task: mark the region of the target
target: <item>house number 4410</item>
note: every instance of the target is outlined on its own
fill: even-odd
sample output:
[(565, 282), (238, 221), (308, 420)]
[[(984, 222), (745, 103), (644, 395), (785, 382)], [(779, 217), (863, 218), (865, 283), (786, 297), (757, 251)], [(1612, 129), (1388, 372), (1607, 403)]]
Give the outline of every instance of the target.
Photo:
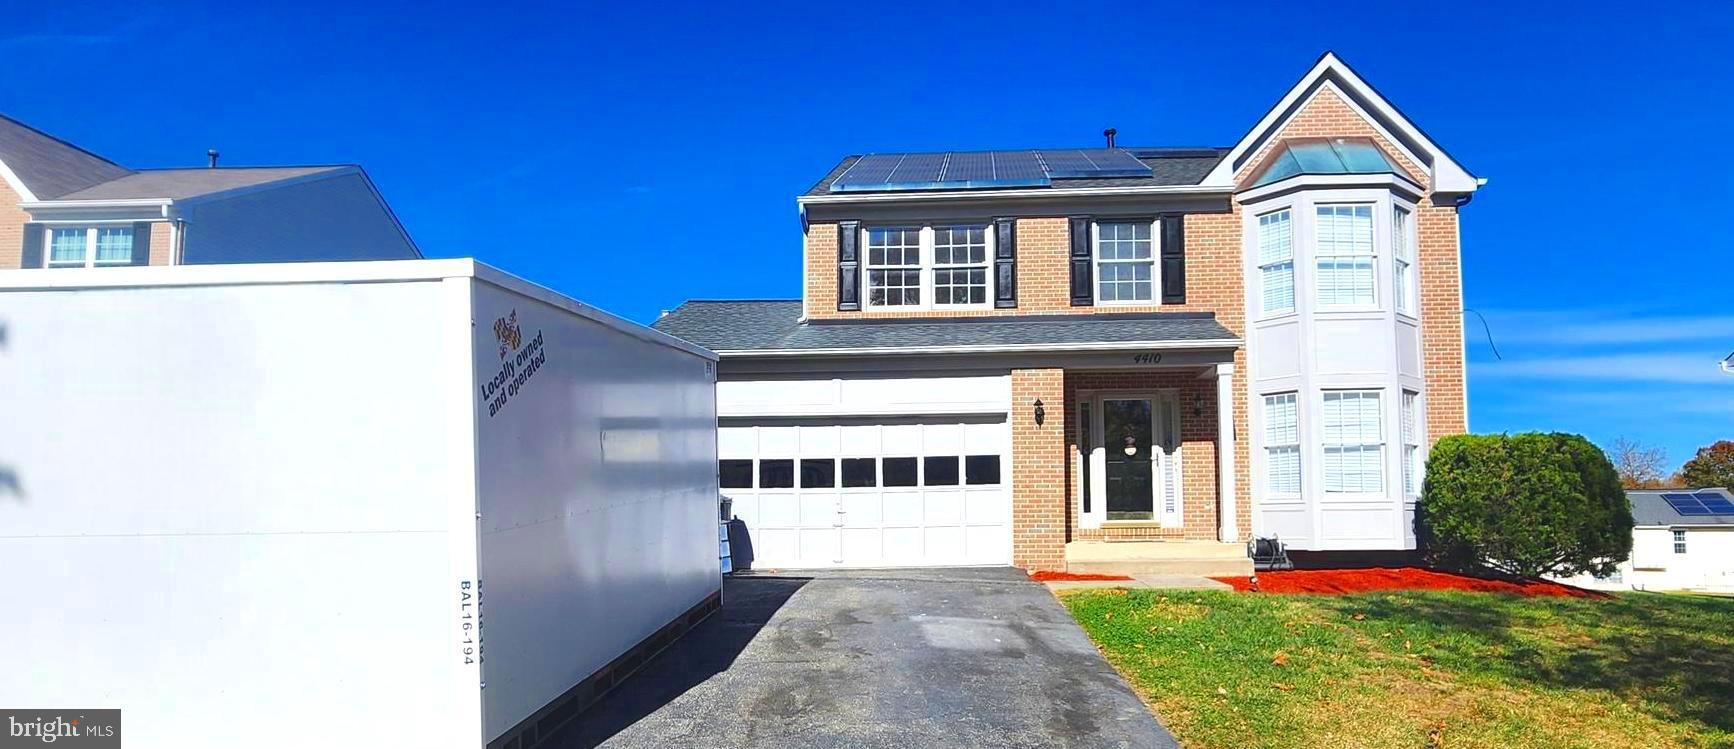
[(1162, 353), (1139, 353), (1133, 355), (1133, 360), (1135, 364), (1156, 364), (1162, 361)]

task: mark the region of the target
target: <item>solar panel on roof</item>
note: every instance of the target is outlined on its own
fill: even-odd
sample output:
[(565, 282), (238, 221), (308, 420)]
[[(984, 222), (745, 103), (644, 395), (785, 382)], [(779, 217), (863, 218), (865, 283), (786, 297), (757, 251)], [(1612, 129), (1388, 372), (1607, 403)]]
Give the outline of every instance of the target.
[(947, 154), (941, 153), (906, 155), (893, 171), (887, 181), (892, 184), (913, 184), (939, 182), (943, 170)]
[(1734, 515), (1734, 503), (1729, 496), (1717, 491), (1710, 490), (1698, 491), (1694, 496), (1714, 515)]
[(1038, 151), (1045, 164), (1048, 175), (1053, 178), (1129, 177), (1150, 176), (1151, 168), (1122, 149), (1050, 149)]
[(993, 158), (990, 152), (958, 152), (952, 153), (941, 180), (945, 182), (964, 182), (994, 180)]
[(899, 154), (869, 154), (859, 159), (834, 181), (833, 185), (858, 184), (884, 184), (903, 157)]
[(1661, 494), (1663, 499), (1669, 503), (1677, 513), (1683, 516), (1700, 516), (1713, 514), (1697, 496), (1691, 494), (1675, 493)]
[(994, 152), (990, 154), (994, 164), (995, 179), (1005, 181), (1028, 180), (1040, 180), (1040, 184), (1047, 184), (1048, 175), (1042, 168), (1035, 151), (1018, 151)]

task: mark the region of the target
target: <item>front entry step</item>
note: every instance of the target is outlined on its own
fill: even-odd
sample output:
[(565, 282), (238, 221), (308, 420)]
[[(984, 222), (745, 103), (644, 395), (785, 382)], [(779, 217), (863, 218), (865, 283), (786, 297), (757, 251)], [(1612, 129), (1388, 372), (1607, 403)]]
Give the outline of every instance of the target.
[(1131, 576), (1160, 575), (1189, 575), (1211, 577), (1228, 577), (1247, 576), (1253, 574), (1253, 564), (1242, 545), (1209, 541), (1158, 540), (1154, 541), (1075, 541), (1065, 545), (1066, 571), (1076, 573), (1122, 575)]

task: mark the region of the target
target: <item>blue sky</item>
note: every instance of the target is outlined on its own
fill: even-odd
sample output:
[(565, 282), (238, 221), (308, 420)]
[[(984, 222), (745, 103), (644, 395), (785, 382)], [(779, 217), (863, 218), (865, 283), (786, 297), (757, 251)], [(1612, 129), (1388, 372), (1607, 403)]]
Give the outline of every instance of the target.
[(643, 322), (689, 298), (797, 297), (800, 238), (794, 198), (848, 152), (1093, 145), (1108, 125), (1129, 145), (1231, 145), (1326, 48), (1335, 50), (1478, 175), (1491, 179), (1463, 216), (1466, 303), (1485, 314), (1505, 360), (1496, 361), (1471, 317), (1471, 424), (1478, 431), (1541, 429), (1582, 432), (1602, 444), (1622, 435), (1666, 448), (1671, 467), (1714, 438), (1734, 438), (1734, 381), (1713, 364), (1734, 349), (1734, 305), (1728, 300), (1734, 191), (1724, 135), (1734, 111), (1734, 12), (1728, 4), (1575, 5), (1567, 12), (1517, 4), (1268, 4), (985, 5), (981, 9), (933, 1), (903, 6), (850, 3), (628, 3), (481, 11), (477, 4), (298, 3), (276, 10), (210, 5), (31, 3), (10, 10), (0, 43), (0, 110), (132, 167), (198, 165), (213, 146), (228, 164), (361, 162), (430, 257), (470, 255)]

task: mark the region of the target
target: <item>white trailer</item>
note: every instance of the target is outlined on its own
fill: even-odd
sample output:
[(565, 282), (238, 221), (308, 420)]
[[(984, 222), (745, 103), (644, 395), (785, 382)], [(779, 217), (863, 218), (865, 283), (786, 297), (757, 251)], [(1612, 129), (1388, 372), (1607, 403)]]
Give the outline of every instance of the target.
[(10, 708), (120, 708), (126, 747), (527, 746), (719, 604), (714, 354), (469, 260), (0, 271), (0, 570), (8, 586), (0, 705)]

